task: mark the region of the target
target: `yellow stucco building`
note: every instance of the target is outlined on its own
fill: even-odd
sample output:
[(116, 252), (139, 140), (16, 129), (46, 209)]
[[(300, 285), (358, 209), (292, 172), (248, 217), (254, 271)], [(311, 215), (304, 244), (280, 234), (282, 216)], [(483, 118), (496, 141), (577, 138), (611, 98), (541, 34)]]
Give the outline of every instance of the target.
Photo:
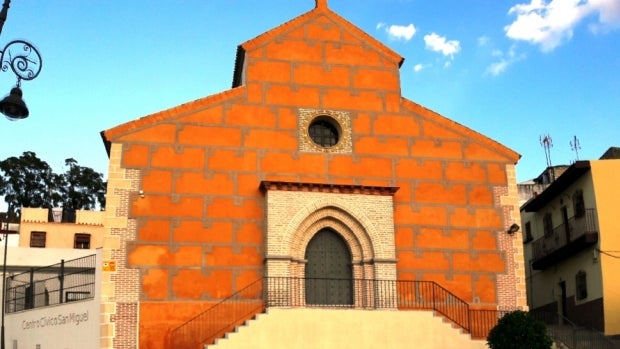
[(599, 160), (577, 161), (567, 168), (556, 178), (550, 178), (550, 183), (542, 192), (537, 193), (520, 208), (522, 216), (528, 297), (528, 304), (533, 312), (557, 318), (565, 323), (592, 328), (610, 336), (620, 336), (620, 282), (616, 275), (620, 266), (620, 225), (617, 200), (620, 195), (620, 183), (617, 176), (620, 171), (620, 148), (610, 148)]

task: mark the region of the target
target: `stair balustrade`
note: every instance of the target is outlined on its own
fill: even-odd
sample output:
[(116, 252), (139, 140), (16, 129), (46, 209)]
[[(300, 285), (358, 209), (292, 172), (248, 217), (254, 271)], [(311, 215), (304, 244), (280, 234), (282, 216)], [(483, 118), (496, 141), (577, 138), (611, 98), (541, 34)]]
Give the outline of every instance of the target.
[[(200, 349), (211, 344), (269, 307), (341, 308), (364, 309), (424, 310), (433, 311), (476, 340), (485, 338), (501, 317), (510, 310), (497, 310), (471, 309), (469, 304), (435, 282), (431, 281), (385, 280), (360, 279), (346, 280), (321, 278), (269, 277), (259, 279), (189, 320), (185, 323), (171, 330), (169, 347), (177, 349)], [(306, 302), (308, 292), (323, 292), (317, 296), (313, 293), (311, 305)], [(320, 290), (314, 289), (319, 285), (325, 289)], [(311, 283), (312, 289), (306, 288)]]

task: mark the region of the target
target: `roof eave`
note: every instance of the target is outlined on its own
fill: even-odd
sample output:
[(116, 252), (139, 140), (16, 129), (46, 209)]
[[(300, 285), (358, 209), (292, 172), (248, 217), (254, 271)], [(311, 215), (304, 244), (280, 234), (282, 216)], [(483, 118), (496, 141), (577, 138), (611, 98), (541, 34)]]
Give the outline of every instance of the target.
[(578, 161), (573, 164), (542, 192), (538, 195), (527, 202), (522, 206), (521, 211), (530, 212), (536, 212), (543, 208), (552, 200), (567, 189), (572, 184), (584, 174), (588, 172), (591, 168), (590, 161)]

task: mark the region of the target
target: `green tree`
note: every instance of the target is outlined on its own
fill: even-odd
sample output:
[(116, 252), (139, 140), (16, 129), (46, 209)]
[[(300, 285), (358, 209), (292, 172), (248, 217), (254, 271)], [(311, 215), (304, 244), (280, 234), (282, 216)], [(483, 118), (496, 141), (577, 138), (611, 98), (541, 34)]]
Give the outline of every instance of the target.
[(87, 209), (91, 210), (100, 207), (105, 207), (105, 195), (107, 183), (103, 179), (103, 175), (88, 167), (80, 166), (74, 158), (65, 159), (66, 172), (60, 176), (59, 191), (61, 195), (61, 199), (64, 207), (70, 209)]
[(549, 335), (545, 324), (536, 320), (526, 312), (522, 311), (514, 311), (507, 314), (499, 320), (497, 325), (491, 330), (487, 338), (487, 344), (492, 349), (550, 349), (553, 342)]
[(54, 174), (50, 166), (44, 161), (38, 158), (34, 152), (25, 152), (19, 157), (10, 157), (0, 162), (0, 170), (4, 173), (0, 177), (0, 195), (4, 195), (4, 198), (9, 207), (9, 215), (19, 214), (22, 206), (27, 207), (48, 207), (54, 205), (55, 201), (59, 199), (59, 195), (55, 190), (59, 177)]
[(0, 162), (0, 192), (8, 206), (10, 215), (20, 215), (21, 207), (31, 207), (42, 208), (60, 206), (73, 210), (78, 209), (93, 209), (105, 207), (105, 192), (107, 184), (103, 179), (103, 175), (87, 167), (80, 166), (77, 161), (71, 158), (65, 160), (66, 172), (62, 174), (56, 174), (46, 162), (38, 158), (34, 152), (26, 151), (19, 157), (10, 157)]

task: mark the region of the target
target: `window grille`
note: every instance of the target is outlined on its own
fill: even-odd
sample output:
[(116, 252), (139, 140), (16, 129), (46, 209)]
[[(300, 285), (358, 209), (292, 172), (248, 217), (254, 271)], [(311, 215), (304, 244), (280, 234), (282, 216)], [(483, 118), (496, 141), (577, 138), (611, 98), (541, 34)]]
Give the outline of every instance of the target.
[(46, 243), (46, 232), (38, 231), (32, 231), (30, 237), (30, 247), (43, 248), (45, 247)]
[(339, 134), (338, 129), (331, 120), (324, 119), (320, 119), (311, 123), (308, 131), (311, 139), (317, 144), (323, 147), (330, 147), (334, 146), (338, 143), (339, 139)]
[(77, 233), (74, 237), (74, 248), (77, 249), (90, 249), (90, 246), (91, 234)]

